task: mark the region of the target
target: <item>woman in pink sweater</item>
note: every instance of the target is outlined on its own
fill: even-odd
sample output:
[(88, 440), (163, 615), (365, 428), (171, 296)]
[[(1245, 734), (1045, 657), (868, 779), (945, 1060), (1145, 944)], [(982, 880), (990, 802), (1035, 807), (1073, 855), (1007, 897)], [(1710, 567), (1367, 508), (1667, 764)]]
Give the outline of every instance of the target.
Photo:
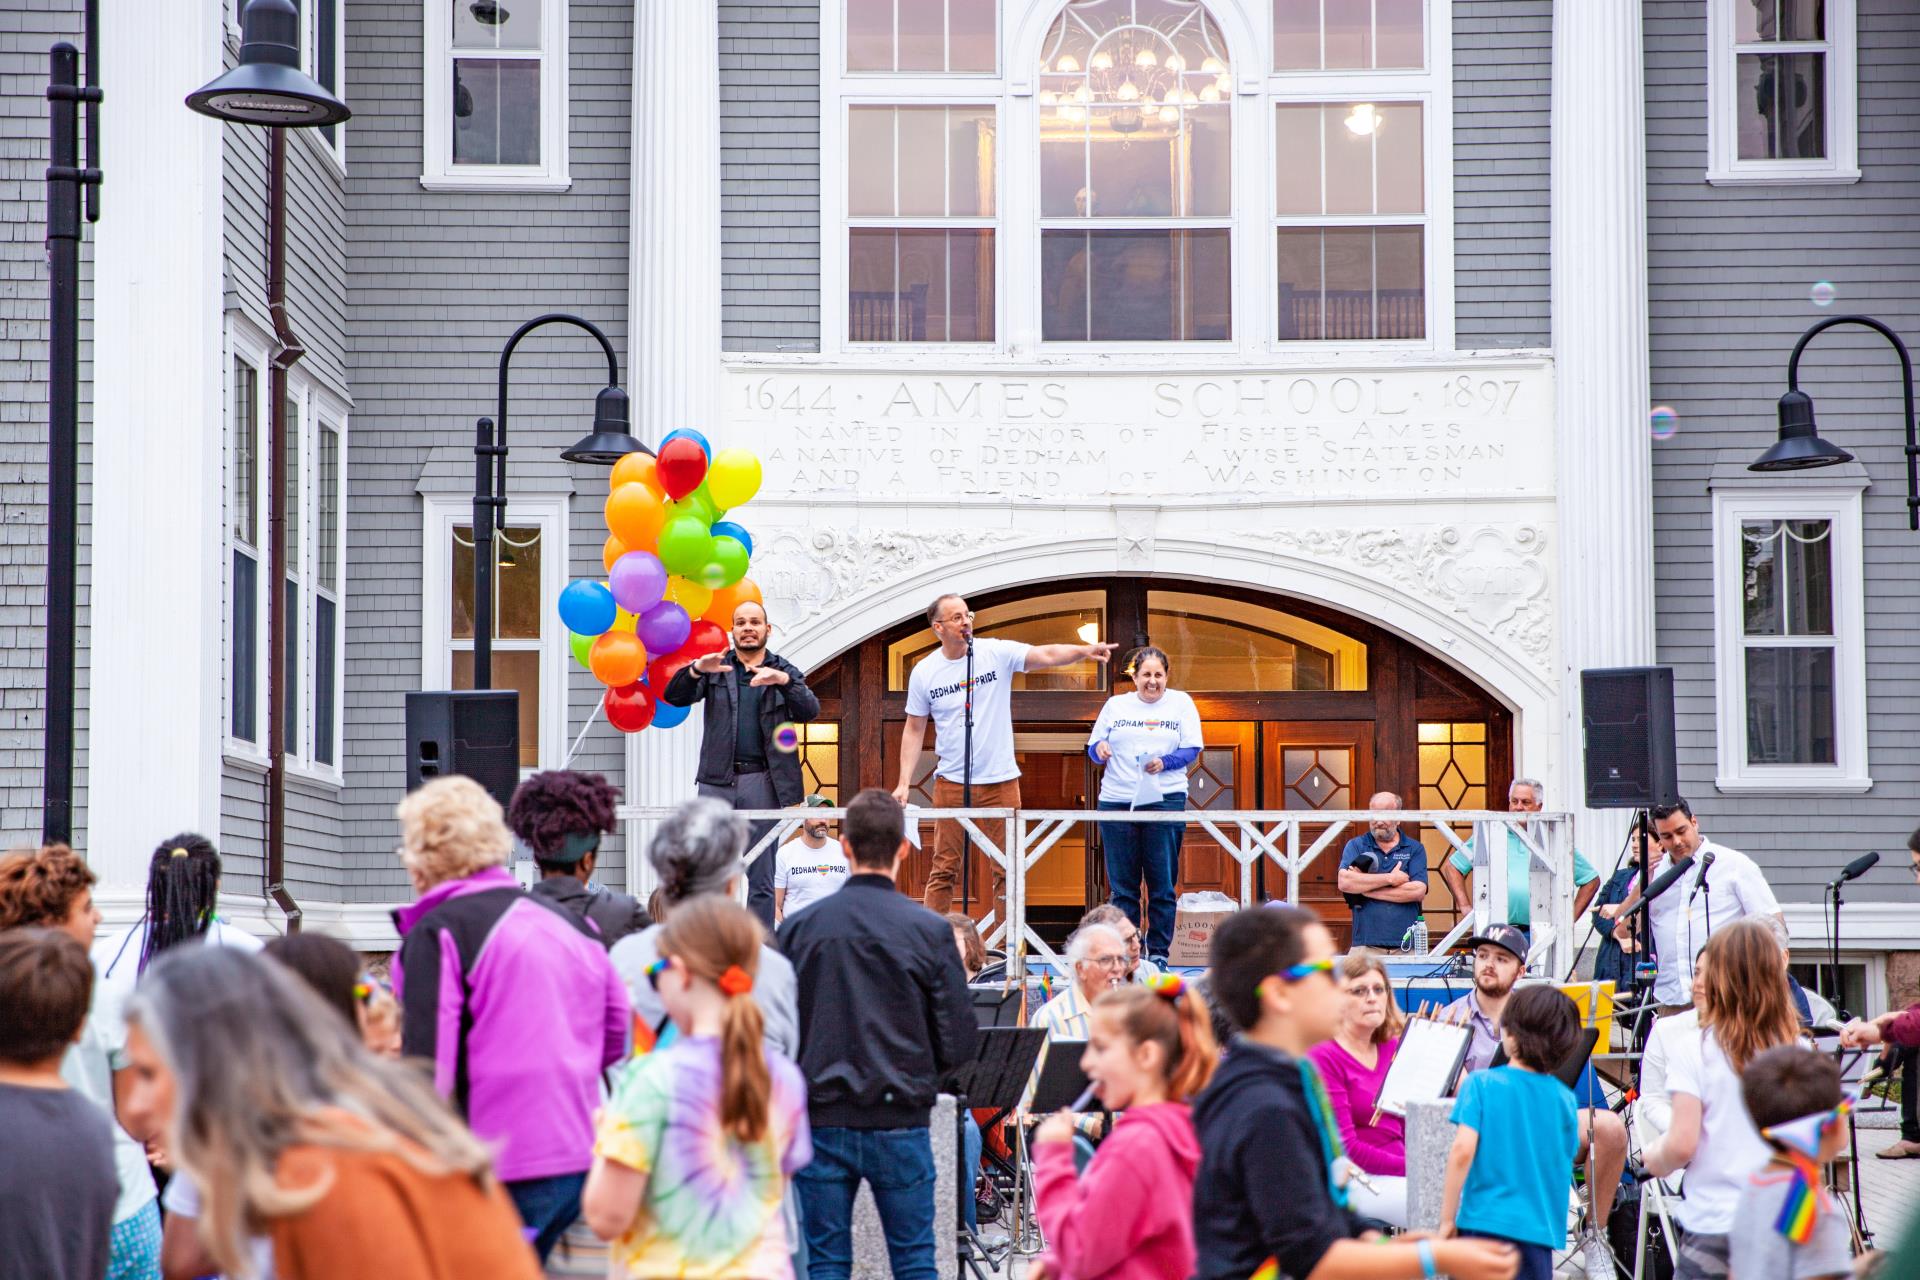
[(1351, 1206), (1357, 1214), (1399, 1226), (1406, 1226), (1406, 1157), (1403, 1119), (1379, 1112), (1374, 1105), (1392, 1062), (1404, 1022), (1393, 997), (1389, 977), (1382, 962), (1371, 954), (1345, 956), (1339, 973), (1348, 1001), (1337, 1036), (1314, 1046), (1308, 1053), (1324, 1082), (1346, 1152), (1363, 1173), (1369, 1175), (1370, 1186), (1356, 1182), (1350, 1190)]
[(1159, 974), (1142, 986), (1126, 986), (1103, 994), (1094, 1004), (1082, 1066), (1104, 1107), (1122, 1116), (1080, 1177), (1074, 1172), (1073, 1115), (1065, 1110), (1046, 1120), (1035, 1133), (1034, 1162), (1038, 1217), (1050, 1249), (1028, 1274), (1029, 1280), (1187, 1280), (1196, 1266), (1191, 1206), (1193, 1182), (1201, 1151), (1190, 1118), (1188, 1100), (1206, 1085), (1219, 1058), (1205, 1002), (1176, 975)]

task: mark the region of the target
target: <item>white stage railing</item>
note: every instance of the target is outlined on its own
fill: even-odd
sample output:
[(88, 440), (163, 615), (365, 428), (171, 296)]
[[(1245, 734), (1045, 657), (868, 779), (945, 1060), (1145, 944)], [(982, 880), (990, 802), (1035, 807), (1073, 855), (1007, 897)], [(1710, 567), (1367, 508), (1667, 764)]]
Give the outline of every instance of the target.
[[(1201, 828), (1239, 867), (1239, 902), (1254, 905), (1255, 866), (1264, 858), (1283, 877), (1284, 893), (1275, 900), (1298, 903), (1300, 876), (1322, 855), (1337, 859), (1346, 840), (1381, 819), (1431, 827), (1472, 860), (1473, 911), (1425, 953), (1407, 958), (1439, 961), (1458, 941), (1508, 918), (1508, 847), (1517, 839), (1528, 861), (1531, 934), (1530, 967), (1557, 977), (1572, 969), (1576, 945), (1573, 915), (1573, 822), (1571, 814), (1441, 810), (1351, 811), (1244, 810), (1226, 811), (1120, 811), (987, 808), (909, 808), (908, 817), (924, 847), (932, 844), (934, 822), (948, 818), (960, 822), (969, 842), (994, 867), (997, 884), (972, 886), (973, 901), (991, 904), (979, 927), (987, 945), (1007, 952), (1010, 977), (1022, 977), (1028, 949), (1059, 969), (1063, 960), (1027, 922), (1026, 884), (1033, 870), (1073, 828), (1096, 822), (1173, 823)], [(769, 855), (807, 820), (842, 821), (845, 808), (739, 810), (741, 818), (774, 824), (746, 853), (745, 862)], [(640, 823), (657, 821), (675, 811), (672, 806), (634, 806), (619, 811), (629, 833), (629, 866), (638, 866), (636, 832)], [(1429, 863), (1429, 885), (1439, 874), (1438, 864)]]

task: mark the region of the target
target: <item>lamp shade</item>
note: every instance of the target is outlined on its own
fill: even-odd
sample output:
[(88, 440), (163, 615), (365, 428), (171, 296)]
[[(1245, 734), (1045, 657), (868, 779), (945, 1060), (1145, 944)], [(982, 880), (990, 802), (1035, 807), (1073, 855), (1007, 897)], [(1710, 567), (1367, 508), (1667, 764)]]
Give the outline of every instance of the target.
[(611, 466), (627, 455), (635, 452), (652, 453), (630, 433), (627, 393), (616, 386), (608, 386), (597, 395), (595, 415), (591, 432), (561, 454), (568, 461)]
[(1751, 471), (1766, 473), (1818, 468), (1852, 461), (1854, 455), (1818, 436), (1811, 397), (1796, 389), (1783, 394), (1778, 403), (1778, 440), (1747, 468)]
[(273, 127), (313, 127), (337, 124), (350, 118), (351, 112), (344, 102), (300, 69), (299, 14), (294, 0), (249, 0), (242, 12), (242, 40), (238, 65), (188, 96), (185, 103), (197, 112), (225, 121)]

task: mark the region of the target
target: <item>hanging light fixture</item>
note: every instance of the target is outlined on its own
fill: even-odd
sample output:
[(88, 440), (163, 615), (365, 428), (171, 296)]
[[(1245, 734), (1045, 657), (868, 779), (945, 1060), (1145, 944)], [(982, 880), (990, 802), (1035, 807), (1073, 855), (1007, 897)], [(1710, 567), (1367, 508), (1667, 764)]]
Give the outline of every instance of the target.
[(186, 97), (186, 104), (195, 111), (224, 121), (275, 127), (318, 127), (344, 122), (352, 113), (340, 99), (301, 70), (299, 13), (293, 0), (250, 0), (241, 12), (242, 40), (237, 65)]
[(1349, 132), (1360, 137), (1370, 136), (1376, 133), (1383, 122), (1375, 106), (1370, 103), (1359, 103), (1352, 107), (1344, 122)]
[(510, 12), (495, 0), (473, 0), (469, 7), (469, 11), (477, 23), (487, 26), (499, 26), (505, 24), (510, 17)]

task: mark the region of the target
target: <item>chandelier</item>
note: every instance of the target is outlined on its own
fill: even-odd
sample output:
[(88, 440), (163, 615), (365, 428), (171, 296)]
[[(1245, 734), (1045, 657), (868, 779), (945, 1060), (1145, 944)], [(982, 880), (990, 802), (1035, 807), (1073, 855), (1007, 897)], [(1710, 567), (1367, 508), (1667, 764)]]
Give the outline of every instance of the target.
[(1080, 125), (1091, 120), (1122, 136), (1137, 133), (1149, 124), (1179, 127), (1184, 111), (1226, 102), (1234, 87), (1223, 39), (1203, 7), (1188, 0), (1094, 0), (1068, 6), (1050, 31), (1044, 46), (1040, 105), (1064, 123)]

